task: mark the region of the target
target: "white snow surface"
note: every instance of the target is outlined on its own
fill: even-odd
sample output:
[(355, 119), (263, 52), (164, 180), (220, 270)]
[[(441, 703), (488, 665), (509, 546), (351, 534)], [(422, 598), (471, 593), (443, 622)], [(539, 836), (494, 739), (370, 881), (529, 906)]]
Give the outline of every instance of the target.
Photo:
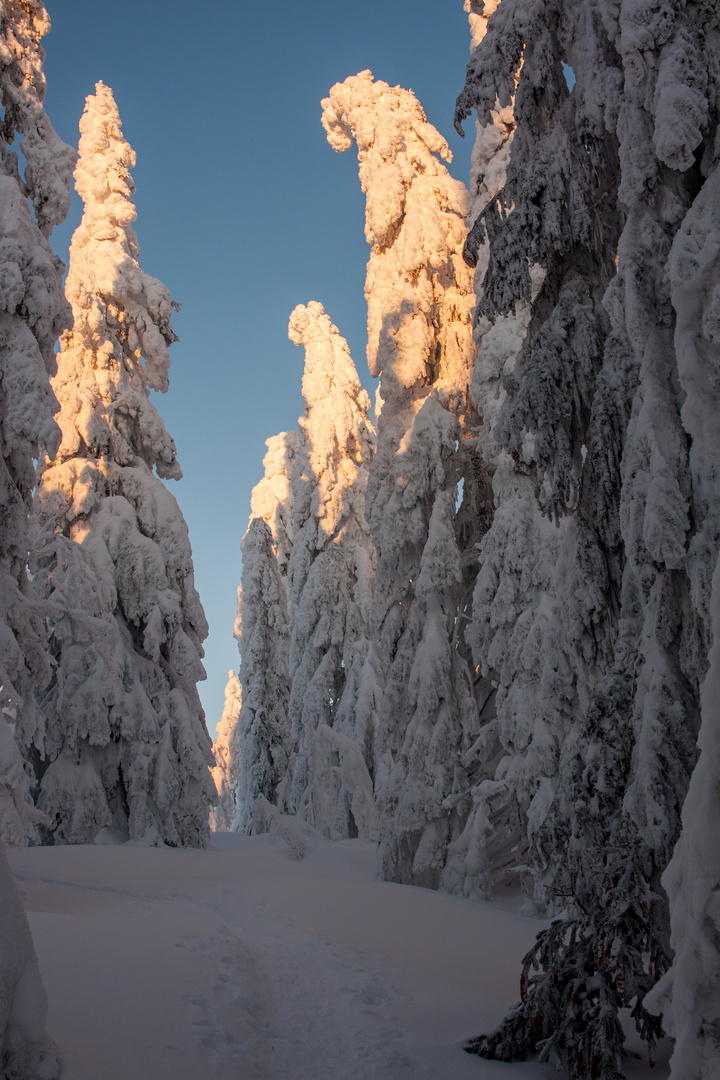
[[(507, 893), (500, 904), (477, 903), (426, 890), (374, 880), (375, 846), (355, 841), (329, 843), (306, 826), (305, 857), (299, 860), (288, 845), (267, 835), (215, 834), (206, 850), (87, 845), (12, 850), (9, 855), (28, 916), (49, 1001), (48, 1032), (58, 1045), (64, 1080), (378, 1080), (424, 1077), (434, 1080), (548, 1080), (555, 1070), (532, 1061), (510, 1066), (465, 1055), (461, 1041), (493, 1026), (516, 999), (519, 962), (543, 923), (516, 915), (513, 894)], [(640, 1061), (626, 1062), (627, 1080), (651, 1075)], [(667, 1075), (663, 1058), (652, 1074), (658, 1080)]]

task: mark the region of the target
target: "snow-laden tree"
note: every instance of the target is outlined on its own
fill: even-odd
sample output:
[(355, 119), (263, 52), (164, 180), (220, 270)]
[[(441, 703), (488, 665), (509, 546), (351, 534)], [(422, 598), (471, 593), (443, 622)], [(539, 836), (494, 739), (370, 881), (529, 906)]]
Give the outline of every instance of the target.
[(210, 826), (213, 831), (226, 832), (230, 830), (237, 813), (236, 797), (237, 783), (237, 755), (235, 749), (238, 721), (242, 703), (242, 688), (236, 673), (230, 669), (226, 686), (223, 711), (217, 726), (217, 734), (212, 746), (215, 763), (211, 770), (218, 798), (218, 805), (210, 812)]
[[(3, 3), (0, 27), (0, 88), (3, 114), (0, 128), (0, 432), (2, 463), (0, 474), (0, 754), (0, 836), (15, 846), (33, 837), (39, 818), (29, 799), (26, 772), (14, 743), (15, 734), (24, 744), (42, 745), (43, 719), (36, 707), (34, 693), (49, 683), (50, 669), (46, 653), (47, 633), (42, 611), (27, 576), (29, 510), (36, 479), (35, 463), (43, 450), (54, 451), (60, 434), (52, 418), (57, 406), (47, 378), (55, 371), (54, 347), (59, 334), (70, 322), (70, 312), (62, 290), (63, 265), (46, 243), (53, 226), (62, 221), (68, 211), (74, 151), (59, 140), (44, 111), (45, 81), (42, 68), (44, 53), (39, 41), (51, 28), (42, 2), (24, 3), (11, 1)], [(17, 135), (26, 161), (23, 175), (19, 175), (17, 155), (11, 147)]]
[[(391, 570), (390, 552), (394, 552), (395, 568), (401, 597), (389, 614), (380, 642), (381, 655), (393, 648), (382, 703), (381, 724), (376, 741), (377, 767), (376, 789), (381, 821), (378, 863), (384, 878), (434, 888), (438, 887), (449, 844), (458, 834), (467, 782), (459, 761), (477, 737), (478, 718), (469, 669), (458, 645), (463, 622), (457, 616), (463, 581), (461, 554), (456, 537), (456, 487), (455, 454), (460, 431), (458, 421), (434, 394), (424, 401), (394, 458), (396, 484), (383, 518), (387, 573)], [(395, 642), (388, 634), (397, 627)]]
[(239, 677), (242, 689), (242, 704), (231, 748), (231, 773), (236, 805), (236, 817), (231, 823), (232, 829), (250, 832), (255, 830), (264, 831), (262, 823), (254, 820), (253, 811), (258, 798), (276, 804), (278, 786), (286, 776), (291, 753), (294, 747), (288, 716), (290, 685), (288, 662), (290, 635), (286, 583), (281, 573), (270, 527), (262, 517), (252, 517), (242, 543), (242, 577), (238, 595), (238, 616), (235, 629), (241, 656)]
[(47, 1010), (47, 998), (41, 979), (29, 927), (7, 859), (3, 843), (0, 838), (0, 937), (2, 944), (0, 955), (0, 1075), (6, 1080), (54, 1080), (59, 1074), (56, 1049), (45, 1033)]
[(374, 577), (374, 551), (365, 515), (365, 494), (369, 467), (375, 447), (375, 431), (369, 418), (370, 400), (359, 379), (346, 342), (317, 301), (295, 307), (289, 322), (289, 339), (306, 350), (302, 389), (305, 409), (298, 422), (301, 434), (293, 485), (293, 544), (288, 566), (288, 584), (293, 613), (289, 670), (292, 685), (288, 709), (296, 748), (281, 795), (286, 808), (332, 838), (374, 834), (375, 822), (371, 775), (380, 665), (368, 630)]
[[(552, 925), (526, 959), (523, 1001), (497, 1032), (472, 1042), (472, 1051), (511, 1060), (541, 1046), (545, 1056), (555, 1051), (576, 1077), (619, 1077), (622, 1034), (616, 1010), (629, 1004), (641, 1033), (651, 1045), (659, 1027), (641, 1000), (669, 963), (667, 910), (659, 879), (678, 835), (680, 809), (695, 756), (699, 683), (707, 665), (709, 582), (717, 555), (718, 516), (707, 457), (689, 450), (683, 426), (668, 270), (670, 245), (713, 162), (717, 61), (707, 29), (718, 20), (705, 5), (606, 4), (502, 0), (470, 62), (457, 119), (476, 107), (481, 123), (493, 123), (492, 113), (514, 101), (515, 129), (505, 186), (480, 214), (467, 242), (471, 262), (485, 237), (490, 243), (477, 313), (492, 335), (501, 318), (531, 304), (526, 336), (510, 371), (506, 371), (494, 439), (533, 481), (536, 504), (561, 523), (555, 565), (544, 600), (545, 626), (534, 627), (512, 660), (517, 676), (506, 687), (531, 725), (501, 724), (505, 775), (520, 774), (526, 785), (544, 776), (527, 810), (529, 857), (541, 899), (568, 916)], [(485, 611), (476, 594), (473, 644), (485, 664), (495, 648), (493, 614), (514, 605), (505, 636), (510, 652), (528, 630), (521, 561), (515, 583), (485, 573), (494, 539), (488, 533), (481, 554)], [(575, 74), (571, 93), (565, 83), (563, 63)]]
[[(476, 821), (465, 845), (472, 860), (491, 874), (526, 865), (526, 852), (544, 818), (558, 781), (560, 752), (576, 713), (586, 707), (600, 657), (608, 652), (606, 614), (614, 609), (594, 570), (606, 559), (617, 574), (617, 552), (605, 550), (580, 502), (580, 475), (584, 454), (591, 457), (583, 479), (585, 497), (594, 460), (590, 414), (606, 319), (600, 302), (614, 256), (612, 219), (597, 222), (597, 239), (587, 223), (610, 170), (594, 137), (577, 146), (587, 123), (582, 87), (570, 98), (560, 59), (552, 56), (552, 32), (539, 21), (537, 37), (502, 75), (504, 81), (499, 95), (481, 65), (505, 64), (504, 48), (523, 49), (516, 35), (526, 13), (512, 3), (486, 4), (482, 17), (471, 12), (475, 43), (466, 90), (459, 100), (458, 121), (481, 101), (473, 162), (474, 222), (465, 252), (476, 271), (478, 306), (474, 320), (478, 352), (472, 390), (483, 420), (484, 453), (493, 464), (494, 520), (482, 542), (469, 639), (482, 674), (497, 685), (493, 717), (477, 746)], [(512, 26), (500, 44), (491, 27), (506, 18)], [(484, 777), (483, 759), (496, 762), (495, 776)], [(572, 550), (583, 551), (584, 566), (577, 568)], [(514, 115), (520, 110), (524, 119), (516, 132)], [(609, 541), (617, 549), (618, 529)]]
[[(366, 237), (371, 247), (365, 290), (368, 307), (368, 358), (371, 374), (381, 377), (378, 446), (368, 481), (367, 512), (377, 553), (377, 583), (372, 625), (386, 677), (376, 742), (378, 800), (382, 818), (380, 856), (381, 873), (392, 879), (437, 886), (448, 843), (460, 826), (457, 805), (443, 806), (443, 801), (467, 783), (454, 775), (459, 753), (476, 733), (476, 709), (469, 695), (462, 621), (456, 623), (456, 613), (466, 614), (475, 560), (474, 545), (487, 525), (488, 483), (474, 444), (476, 415), (469, 395), (474, 353), (471, 324), (472, 276), (461, 258), (470, 199), (464, 185), (451, 177), (443, 163), (451, 156), (445, 140), (427, 120), (413, 93), (375, 80), (367, 70), (334, 86), (323, 103), (323, 121), (331, 147), (342, 152), (357, 143), (361, 186), (366, 196)], [(442, 589), (415, 594), (422, 567), (434, 564)], [(456, 518), (455, 497), (457, 481), (463, 480), (463, 503)], [(443, 662), (447, 665), (442, 685), (433, 689), (434, 674)], [(441, 550), (450, 561), (441, 574), (437, 562)]]
[(238, 591), (238, 616), (234, 630), (241, 656), (240, 683), (244, 706), (229, 744), (229, 765), (230, 785), (235, 811), (229, 827), (243, 830), (264, 829), (264, 819), (254, 820), (253, 809), (259, 797), (274, 805), (278, 783), (286, 776), (289, 757), (294, 747), (288, 715), (290, 684), (288, 672), (291, 614), (287, 583), (288, 564), (293, 542), (293, 480), (301, 439), (300, 431), (281, 433), (266, 440), (267, 451), (263, 461), (264, 475), (252, 491), (250, 524), (243, 542), (243, 568), (241, 585)]
[[(699, 596), (712, 637), (709, 667), (701, 688), (702, 721), (698, 741), (701, 756), (693, 773), (682, 813), (682, 833), (662, 882), (669, 893), (674, 960), (672, 968), (646, 1005), (663, 1009), (663, 1023), (677, 1041), (671, 1063), (671, 1080), (709, 1080), (720, 1072), (720, 1046), (717, 1036), (720, 971), (720, 862), (716, 832), (720, 817), (720, 562), (716, 562), (708, 604), (707, 581)], [(720, 168), (716, 159), (675, 237), (669, 262), (673, 306), (677, 313), (675, 337), (680, 382), (687, 395), (681, 416), (693, 440), (691, 460), (696, 476), (702, 478), (702, 494), (707, 501), (705, 525), (717, 529), (720, 494), (720, 394), (717, 381), (720, 370)]]
[[(38, 0), (5, 0), (0, 8), (0, 87), (2, 110), (0, 133), (0, 435), (3, 450), (0, 477), (0, 941), (0, 1073), (16, 1080), (50, 1080), (59, 1073), (54, 1049), (44, 1033), (47, 1005), (28, 924), (5, 856), (3, 841), (18, 846), (35, 836), (34, 826), (44, 819), (34, 809), (29, 798), (29, 779), (14, 737), (40, 747), (43, 735), (43, 718), (35, 706), (34, 693), (46, 685), (50, 677), (45, 619), (27, 575), (29, 510), (36, 480), (35, 463), (43, 450), (54, 451), (60, 434), (52, 418), (57, 406), (47, 378), (55, 371), (54, 345), (71, 317), (62, 289), (62, 264), (46, 243), (53, 227), (65, 218), (69, 205), (71, 173), (76, 154), (57, 137), (42, 106), (46, 87), (43, 71), (44, 53), (39, 41), (51, 28), (45, 8)], [(18, 134), (25, 159), (24, 174), (20, 176), (16, 152), (11, 148)]]
[[(524, 646), (526, 638), (536, 639), (546, 614), (544, 602), (557, 557), (557, 530), (544, 518), (534, 496), (534, 482), (514, 456), (496, 446), (495, 435), (499, 413), (506, 395), (503, 380), (512, 372), (530, 320), (529, 299), (494, 321), (475, 314), (474, 336), (478, 353), (472, 375), (472, 398), (478, 413), (478, 459), (490, 465), (494, 514), (480, 545), (479, 575), (468, 584), (475, 588), (467, 637), (476, 657), (476, 694), (482, 723), (478, 736), (460, 762), (466, 776), (466, 792), (461, 805), (466, 825), (450, 846), (442, 881), (444, 889), (470, 896), (489, 896), (497, 878), (525, 862), (527, 843), (526, 810), (538, 787), (530, 780), (521, 796), (519, 779), (507, 765), (505, 730), (517, 724), (517, 669), (522, 666), (525, 693), (534, 673)], [(482, 125), (478, 120), (471, 160), (470, 192), (473, 199), (470, 221), (475, 223), (504, 188), (515, 125), (512, 96), (502, 107), (497, 100)], [(497, 0), (487, 0), (481, 14), (466, 0), (473, 53), (486, 35), (488, 18), (497, 7)], [(491, 250), (486, 240), (474, 253), (475, 289), (480, 296)], [(535, 265), (531, 270), (536, 289), (542, 281), (542, 271)], [(526, 707), (521, 725), (527, 727), (532, 723)], [(518, 623), (526, 628), (524, 635), (513, 634)]]
[(165, 286), (140, 269), (130, 171), (136, 157), (124, 138), (111, 90), (99, 82), (82, 116), (76, 186), (85, 206), (82, 220), (72, 239), (66, 292), (73, 309), (74, 327), (63, 336), (53, 386), (60, 404), (61, 445), (55, 457), (44, 456), (35, 501), (36, 530), (35, 578), (52, 614), (53, 680), (41, 704), (48, 721), (42, 751), (36, 761), (41, 787), (39, 805), (53, 820), (48, 838), (56, 842), (91, 842), (106, 828), (119, 837), (174, 844), (201, 844), (206, 836), (209, 805), (214, 791), (208, 765), (213, 761), (196, 683), (205, 676), (200, 657), (207, 626), (195, 587), (187, 528), (176, 501), (158, 477), (180, 478), (174, 443), (150, 400), (150, 390), (167, 391), (173, 303)]
[(422, 402), (434, 390), (447, 390), (454, 414), (466, 417), (474, 351), (471, 331), (472, 277), (461, 256), (466, 234), (465, 217), (470, 207), (467, 188), (451, 176), (443, 163), (452, 159), (445, 139), (427, 120), (413, 92), (375, 80), (368, 70), (333, 86), (323, 104), (322, 122), (332, 149), (342, 153), (357, 143), (360, 185), (366, 197), (365, 237), (371, 248), (365, 288), (368, 311), (368, 362), (371, 374), (380, 378), (381, 408), (377, 448), (368, 491), (368, 513), (375, 532), (394, 485), (392, 459)]

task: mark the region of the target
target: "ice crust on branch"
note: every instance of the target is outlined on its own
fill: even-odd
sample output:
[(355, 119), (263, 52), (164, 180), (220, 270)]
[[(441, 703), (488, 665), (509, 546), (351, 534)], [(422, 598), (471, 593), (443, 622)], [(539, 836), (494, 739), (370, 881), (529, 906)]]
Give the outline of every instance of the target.
[(57, 842), (90, 842), (102, 835), (174, 844), (202, 844), (207, 833), (207, 814), (214, 790), (208, 768), (213, 758), (195, 683), (205, 675), (201, 660), (207, 625), (194, 584), (190, 543), (180, 508), (158, 477), (180, 477), (175, 447), (149, 397), (150, 389), (167, 390), (173, 304), (167, 289), (139, 266), (131, 172), (136, 157), (123, 136), (111, 89), (99, 82), (83, 113), (76, 182), (85, 205), (83, 218), (72, 239), (67, 289), (74, 316), (73, 329), (64, 335), (53, 387), (60, 403), (61, 444), (54, 458), (44, 457), (35, 502), (36, 533), (35, 578), (52, 610), (55, 675), (42, 704), (48, 727), (35, 762), (41, 787), (40, 805), (53, 821), (48, 839)]

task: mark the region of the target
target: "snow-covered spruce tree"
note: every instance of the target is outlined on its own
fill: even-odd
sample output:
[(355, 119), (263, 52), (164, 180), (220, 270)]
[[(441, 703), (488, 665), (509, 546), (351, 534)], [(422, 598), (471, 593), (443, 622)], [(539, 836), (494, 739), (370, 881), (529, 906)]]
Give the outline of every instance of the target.
[[(515, 651), (521, 651), (525, 639), (513, 634), (517, 622), (529, 631), (543, 618), (543, 603), (555, 562), (558, 530), (544, 516), (534, 497), (534, 482), (509, 453), (496, 447), (494, 435), (505, 392), (502, 378), (512, 371), (530, 320), (531, 304), (529, 298), (491, 323), (481, 316), (474, 319), (474, 333), (478, 354), (473, 370), (472, 397), (479, 415), (477, 460), (487, 462), (492, 474), (493, 520), (482, 540), (479, 576), (476, 580), (468, 636), (478, 661), (475, 678), (481, 725), (478, 737), (460, 761), (468, 779), (461, 807), (466, 817), (464, 829), (450, 845), (441, 883), (444, 889), (471, 897), (489, 896), (497, 879), (525, 863), (527, 844), (526, 809), (537, 788), (521, 798), (515, 770), (506, 768), (509, 760), (500, 733), (515, 722), (513, 695), (517, 667)], [(471, 160), (470, 190), (473, 200), (470, 222), (475, 222), (504, 188), (515, 123), (512, 97), (502, 107), (497, 100), (482, 125), (478, 120)], [(472, 54), (486, 35), (488, 19), (497, 6), (497, 0), (487, 0), (480, 15), (467, 0)], [(490, 249), (487, 241), (475, 251), (475, 289), (480, 296)], [(531, 269), (535, 290), (542, 279), (542, 271), (535, 265)], [(523, 684), (526, 690), (533, 674), (526, 668)]]
[[(467, 86), (459, 100), (459, 120), (474, 106), (482, 119), (515, 96), (515, 132), (505, 189), (482, 217), (491, 248), (478, 311), (491, 321), (529, 298), (532, 307), (527, 336), (511, 376), (507, 378), (496, 438), (535, 478), (539, 503), (569, 517), (547, 603), (548, 624), (530, 654), (536, 658), (540, 690), (534, 731), (520, 739), (504, 728), (511, 763), (531, 751), (539, 732), (543, 774), (551, 781), (527, 815), (531, 865), (543, 900), (569, 914), (543, 934), (525, 962), (522, 1002), (495, 1033), (472, 1041), (471, 1051), (512, 1061), (537, 1048), (558, 1054), (574, 1077), (618, 1078), (623, 1037), (616, 1010), (628, 1004), (650, 1049), (659, 1026), (641, 1000), (668, 964), (667, 910), (659, 879), (678, 834), (680, 809), (695, 755), (699, 683), (706, 666), (708, 584), (717, 553), (718, 518), (706, 463), (690, 457), (682, 425), (667, 265), (669, 246), (712, 162), (716, 93), (707, 93), (707, 74), (718, 66), (705, 37), (708, 6), (605, 5), (503, 0), (468, 68)], [(572, 67), (576, 81), (570, 95), (563, 86), (562, 61)], [(480, 223), (469, 239), (469, 258), (483, 237)], [(544, 274), (538, 291), (529, 269), (535, 262)], [(524, 673), (514, 686), (523, 695)]]
[(0, 1074), (4, 1080), (52, 1080), (59, 1075), (56, 1049), (45, 1033), (47, 1010), (47, 999), (38, 968), (30, 930), (7, 859), (3, 843), (0, 838), (0, 937), (2, 944), (0, 955)]
[[(243, 577), (238, 593), (238, 616), (234, 631), (241, 655), (240, 681), (244, 689), (244, 709), (240, 714), (229, 748), (231, 790), (235, 805), (235, 815), (230, 824), (233, 829), (264, 829), (266, 825), (263, 818), (253, 819), (253, 806), (260, 796), (275, 805), (277, 784), (286, 776), (289, 756), (294, 747), (288, 715), (290, 685), (288, 671), (291, 613), (287, 585), (288, 562), (292, 548), (293, 530), (293, 477), (302, 436), (299, 431), (281, 433), (266, 440), (267, 451), (263, 461), (264, 475), (252, 491), (250, 523), (243, 545)], [(268, 550), (261, 522), (269, 529), (270, 545)]]
[[(451, 177), (440, 159), (451, 159), (445, 140), (427, 120), (413, 93), (375, 80), (368, 71), (334, 86), (323, 103), (323, 120), (331, 147), (342, 152), (357, 142), (361, 185), (366, 197), (366, 237), (371, 247), (365, 289), (368, 306), (368, 358), (371, 374), (380, 376), (381, 411), (378, 426), (378, 447), (368, 481), (367, 512), (378, 557), (373, 629), (384, 666), (385, 683), (375, 747), (377, 795), (381, 817), (379, 864), (384, 877), (437, 887), (448, 843), (461, 828), (463, 808), (453, 798), (468, 787), (458, 758), (476, 737), (477, 718), (464, 651), (463, 624), (475, 571), (474, 544), (488, 523), (488, 481), (474, 449), (475, 419), (469, 392), (474, 352), (471, 332), (472, 278), (461, 257), (469, 199), (465, 186)], [(455, 515), (457, 481), (463, 480), (463, 504)], [(434, 682), (440, 666), (444, 665), (443, 679)], [(416, 589), (423, 565), (422, 589)]]
[[(720, 562), (716, 563), (708, 607), (702, 610), (713, 636), (708, 669), (701, 691), (702, 721), (698, 742), (701, 756), (693, 773), (682, 813), (682, 832), (663, 880), (670, 902), (674, 965), (646, 1002), (649, 1008), (662, 1010), (664, 1023), (676, 1042), (671, 1064), (671, 1080), (710, 1080), (720, 1072), (720, 1046), (717, 1035), (720, 968), (720, 908), (720, 862), (716, 835), (720, 813)], [(718, 520), (720, 440), (720, 394), (717, 387), (720, 366), (720, 164), (716, 155), (708, 170), (709, 174), (674, 239), (669, 262), (673, 305), (677, 313), (675, 337), (680, 382), (687, 395), (682, 410), (682, 419), (693, 440), (690, 463), (696, 476), (703, 478), (702, 493), (709, 505), (704, 527), (712, 526), (716, 534)], [(718, 64), (710, 73), (718, 87)], [(707, 584), (698, 598), (707, 604)]]
[[(581, 88), (569, 95), (552, 29), (554, 14), (547, 5), (519, 65), (517, 34), (528, 11), (502, 1), (487, 37), (475, 30), (476, 49), (470, 62), (468, 87), (458, 102), (458, 121), (478, 106), (479, 124), (474, 157), (475, 220), (465, 251), (476, 272), (478, 303), (475, 320), (478, 355), (472, 389), (483, 420), (484, 453), (493, 464), (494, 520), (482, 542), (469, 639), (482, 674), (496, 683), (495, 714), (477, 745), (481, 781), (473, 790), (477, 810), (468, 827), (474, 831), (465, 845), (473, 862), (490, 874), (527, 865), (527, 850), (544, 818), (558, 782), (560, 753), (575, 716), (587, 707), (591, 687), (611, 648), (615, 613), (611, 592), (619, 587), (617, 512), (604, 538), (600, 533), (605, 521), (585, 512), (580, 498), (583, 455), (590, 458), (582, 480), (582, 496), (589, 504), (591, 471), (596, 467), (593, 439), (614, 426), (592, 408), (600, 403), (613, 414), (619, 406), (611, 394), (595, 398), (607, 320), (600, 300), (613, 271), (617, 226), (603, 201), (612, 191), (610, 164)], [(482, 758), (497, 762), (496, 776), (483, 780)], [(498, 94), (492, 73), (497, 67), (503, 81)], [(547, 900), (540, 882), (535, 881), (539, 900)], [(485, 5), (485, 17), (499, 5)], [(516, 131), (514, 114), (523, 118)]]
[[(378, 803), (382, 814), (378, 862), (385, 878), (435, 889), (439, 884), (449, 845), (463, 826), (463, 797), (469, 785), (460, 760), (477, 737), (478, 717), (468, 666), (460, 649), (461, 620), (456, 617), (463, 598), (462, 560), (456, 533), (456, 488), (455, 453), (461, 431), (457, 420), (434, 394), (424, 401), (394, 458), (396, 485), (383, 514), (383, 537), (388, 583), (393, 539), (397, 573), (405, 592), (386, 616), (381, 654), (392, 647), (381, 713), (381, 725), (376, 742)], [(388, 636), (395, 629), (396, 641)]]
[(248, 832), (264, 830), (264, 823), (254, 820), (253, 811), (256, 801), (261, 797), (275, 805), (278, 786), (286, 776), (291, 753), (294, 747), (288, 716), (290, 681), (288, 673), (288, 657), (290, 638), (286, 583), (281, 573), (270, 527), (262, 517), (252, 517), (242, 543), (242, 577), (238, 595), (238, 616), (235, 629), (241, 656), (240, 679), (242, 690), (242, 704), (235, 733), (231, 743), (231, 773), (237, 813), (231, 824), (231, 829)]
[[(50, 667), (46, 653), (47, 632), (43, 615), (27, 575), (28, 518), (35, 479), (35, 463), (43, 450), (54, 451), (60, 435), (52, 417), (57, 408), (47, 377), (55, 372), (54, 346), (59, 334), (70, 322), (70, 312), (62, 290), (63, 265), (46, 243), (53, 226), (64, 220), (69, 207), (71, 174), (76, 153), (58, 139), (45, 113), (42, 37), (50, 30), (49, 20), (43, 4), (7, 1), (3, 5), (0, 26), (0, 85), (3, 115), (0, 127), (0, 434), (3, 462), (0, 473), (0, 768), (0, 835), (8, 844), (21, 845), (34, 836), (38, 816), (28, 796), (29, 782), (13, 737), (39, 748), (43, 737), (43, 719), (36, 707), (34, 693), (49, 683)], [(18, 134), (26, 163), (23, 177), (19, 176), (17, 154), (10, 148)]]
[(173, 303), (166, 288), (139, 268), (131, 169), (136, 157), (122, 135), (112, 91), (99, 82), (81, 117), (80, 157), (75, 176), (85, 213), (72, 241), (66, 292), (73, 308), (74, 329), (64, 335), (53, 386), (60, 404), (61, 445), (54, 459), (43, 458), (35, 502), (37, 541), (34, 578), (52, 610), (54, 677), (41, 705), (48, 719), (42, 759), (37, 761), (41, 790), (38, 804), (51, 817), (50, 842), (91, 842), (106, 828), (118, 837), (174, 844), (200, 845), (206, 836), (209, 805), (213, 795), (210, 744), (195, 682), (205, 676), (200, 657), (207, 626), (195, 588), (188, 532), (177, 503), (158, 477), (180, 478), (175, 447), (149, 397), (150, 389), (167, 391)]
[(217, 734), (212, 746), (215, 763), (211, 770), (218, 798), (218, 805), (210, 812), (210, 826), (213, 831), (226, 832), (230, 830), (237, 813), (236, 797), (237, 783), (236, 767), (237, 757), (235, 750), (238, 723), (242, 702), (242, 691), (240, 682), (236, 673), (230, 669), (225, 690), (224, 708), (220, 720), (217, 725)]
[(281, 795), (286, 808), (332, 838), (374, 836), (376, 823), (372, 786), (372, 748), (375, 735), (379, 664), (369, 629), (374, 573), (374, 551), (365, 515), (365, 493), (369, 467), (375, 447), (375, 431), (369, 419), (370, 399), (362, 387), (346, 343), (318, 301), (296, 307), (289, 322), (289, 339), (306, 350), (302, 387), (305, 409), (299, 421), (301, 435), (293, 485), (293, 545), (288, 567), (288, 583), (293, 612), (290, 658), (291, 690), (289, 712), (296, 748)]
[[(64, 219), (68, 210), (74, 151), (59, 140), (45, 113), (42, 38), (51, 28), (42, 2), (5, 0), (0, 7), (0, 88), (3, 119), (0, 123), (0, 435), (2, 450), (0, 473), (0, 942), (0, 1074), (15, 1080), (49, 1080), (59, 1073), (53, 1047), (44, 1034), (47, 1005), (28, 926), (5, 855), (3, 841), (18, 846), (33, 838), (38, 816), (28, 799), (29, 781), (14, 736), (41, 746), (44, 721), (35, 706), (34, 693), (50, 681), (46, 624), (27, 576), (29, 510), (35, 479), (35, 462), (43, 450), (55, 450), (60, 433), (51, 418), (57, 407), (47, 377), (55, 371), (54, 345), (60, 332), (71, 320), (62, 289), (62, 264), (46, 243), (53, 227)], [(23, 177), (19, 174), (17, 156), (11, 147), (19, 133), (26, 163)]]

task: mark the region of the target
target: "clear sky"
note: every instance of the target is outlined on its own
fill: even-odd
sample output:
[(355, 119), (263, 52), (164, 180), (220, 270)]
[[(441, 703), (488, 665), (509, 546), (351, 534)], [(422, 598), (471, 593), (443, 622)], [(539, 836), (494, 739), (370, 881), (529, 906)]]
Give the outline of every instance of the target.
[[(48, 115), (62, 139), (76, 146), (84, 100), (100, 79), (113, 89), (126, 137), (136, 151), (137, 229), (143, 269), (162, 280), (182, 307), (173, 324), (181, 340), (173, 346), (169, 393), (154, 400), (177, 445), (184, 480), (167, 483), (178, 500), (190, 530), (197, 586), (211, 627), (206, 649), (207, 682), (199, 686), (211, 734), (221, 713), (227, 672), (240, 662), (232, 632), (240, 572), (240, 543), (248, 522), (250, 491), (261, 475), (265, 438), (295, 426), (302, 407), (300, 392), (303, 352), (287, 340), (288, 317), (295, 305), (318, 299), (348, 341), (362, 380), (374, 397), (365, 357), (364, 277), (368, 251), (364, 238), (364, 208), (354, 149), (340, 156), (330, 149), (320, 122), (320, 102), (334, 83), (369, 67), (377, 78), (412, 89), (454, 152), (453, 175), (467, 181), (472, 131), (463, 142), (452, 129), (453, 103), (463, 84), (470, 37), (462, 0), (376, 0), (250, 3), (245, 0), (44, 0), (54, 27), (45, 41)], [(66, 261), (70, 236), (80, 220), (81, 204), (75, 195), (70, 219), (53, 233), (52, 247)]]

